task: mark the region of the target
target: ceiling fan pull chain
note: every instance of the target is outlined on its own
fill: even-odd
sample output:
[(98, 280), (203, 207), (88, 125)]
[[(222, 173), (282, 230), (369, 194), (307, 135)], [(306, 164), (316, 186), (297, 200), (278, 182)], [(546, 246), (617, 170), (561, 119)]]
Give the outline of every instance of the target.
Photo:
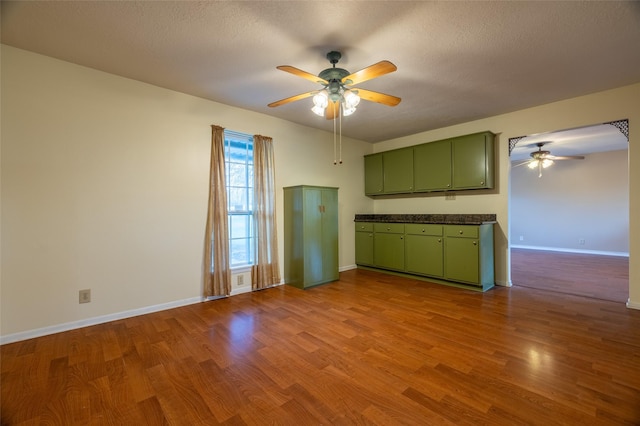
[(339, 115), (339, 143), (339, 163), (342, 164), (342, 136), (341, 127), (342, 107), (342, 102), (340, 102), (339, 105), (339, 111), (338, 109)]
[(334, 118), (333, 123), (333, 127), (334, 151), (334, 165), (338, 164), (337, 163), (336, 158), (337, 160), (336, 147), (336, 121)]

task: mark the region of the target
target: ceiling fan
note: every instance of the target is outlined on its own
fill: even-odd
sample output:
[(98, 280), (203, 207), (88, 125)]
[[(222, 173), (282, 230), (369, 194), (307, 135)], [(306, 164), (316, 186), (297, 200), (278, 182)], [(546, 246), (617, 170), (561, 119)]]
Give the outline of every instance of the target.
[(356, 72), (352, 73), (336, 66), (342, 55), (336, 51), (331, 51), (325, 56), (333, 66), (320, 72), (317, 76), (294, 67), (286, 65), (278, 66), (277, 69), (293, 74), (323, 86), (322, 88), (293, 96), (268, 104), (269, 107), (275, 107), (313, 96), (314, 106), (311, 110), (318, 115), (325, 116), (328, 120), (332, 120), (339, 116), (341, 111), (343, 116), (352, 115), (361, 99), (390, 106), (395, 106), (400, 103), (401, 98), (386, 94), (358, 88), (350, 87), (395, 71), (397, 67), (391, 62), (384, 60)]
[(557, 160), (581, 160), (585, 158), (584, 156), (556, 156), (551, 154), (550, 151), (541, 149), (545, 145), (551, 142), (546, 141), (542, 142), (539, 142), (534, 145), (538, 147), (538, 150), (530, 153), (531, 158), (515, 165), (515, 167), (527, 164), (530, 169), (538, 169), (538, 177), (542, 177), (542, 169), (549, 167)]

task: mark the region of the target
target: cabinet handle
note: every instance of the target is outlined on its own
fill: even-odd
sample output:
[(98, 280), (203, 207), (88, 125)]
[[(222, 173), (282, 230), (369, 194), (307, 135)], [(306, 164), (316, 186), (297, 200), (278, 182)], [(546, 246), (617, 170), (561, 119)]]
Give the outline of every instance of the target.
[(405, 238), (402, 236), (399, 238), (402, 240)]
[(422, 231), (424, 234), (425, 230), (426, 229), (422, 229), (421, 233)]
[(473, 245), (476, 246), (477, 245), (477, 241), (473, 241)]
[(447, 184), (447, 187), (450, 187), (451, 185), (452, 184)]
[(482, 181), (481, 180), (480, 185), (484, 185), (484, 181)]
[(440, 237), (437, 241), (440, 243), (441, 241)]
[(388, 232), (391, 228), (389, 227), (387, 227)]
[(363, 226), (361, 226), (361, 229), (365, 229), (365, 227)]
[(461, 231), (460, 229), (459, 234), (462, 235), (463, 233), (462, 229)]

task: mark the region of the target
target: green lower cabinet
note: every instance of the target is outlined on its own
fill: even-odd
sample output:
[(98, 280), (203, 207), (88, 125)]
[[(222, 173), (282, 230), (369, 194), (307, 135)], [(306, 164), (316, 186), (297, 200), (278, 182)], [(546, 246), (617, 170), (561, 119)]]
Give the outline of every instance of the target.
[(373, 227), (373, 223), (356, 223), (355, 241), (356, 249), (356, 264), (362, 265), (373, 266), (374, 264), (374, 250)]
[(453, 281), (467, 283), (477, 286), (490, 287), (494, 285), (493, 229), (493, 228), (491, 224), (477, 226), (469, 225), (445, 225), (445, 279)]
[(448, 237), (446, 241), (446, 272), (445, 277), (450, 280), (469, 283), (475, 285), (479, 285), (479, 273), (478, 256), (479, 248), (477, 239)]
[(443, 238), (439, 236), (406, 235), (405, 247), (406, 263), (406, 272), (413, 273), (429, 276), (442, 277), (444, 268), (443, 261)]
[(440, 283), (485, 291), (494, 287), (493, 224), (471, 225), (418, 224), (384, 223), (361, 223), (356, 223), (355, 235), (356, 247), (356, 262), (359, 266), (384, 270), (402, 275), (418, 277)]
[(404, 224), (394, 224), (374, 223), (374, 263), (375, 267), (392, 270), (403, 271), (405, 262), (404, 255), (405, 250), (404, 229)]

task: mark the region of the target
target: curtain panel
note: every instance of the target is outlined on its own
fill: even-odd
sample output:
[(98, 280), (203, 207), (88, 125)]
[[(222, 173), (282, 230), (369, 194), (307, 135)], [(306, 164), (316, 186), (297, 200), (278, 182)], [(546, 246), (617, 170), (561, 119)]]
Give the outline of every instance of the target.
[(277, 239), (275, 183), (275, 171), (272, 138), (255, 134), (254, 139), (254, 218), (256, 242), (256, 263), (251, 268), (252, 288), (256, 290), (279, 284), (281, 280), (279, 266)]
[(210, 168), (208, 209), (205, 234), (204, 267), (204, 297), (219, 296), (228, 296), (231, 291), (231, 274), (230, 269), (228, 219), (225, 173), (224, 144), (224, 128), (212, 125), (212, 134)]

